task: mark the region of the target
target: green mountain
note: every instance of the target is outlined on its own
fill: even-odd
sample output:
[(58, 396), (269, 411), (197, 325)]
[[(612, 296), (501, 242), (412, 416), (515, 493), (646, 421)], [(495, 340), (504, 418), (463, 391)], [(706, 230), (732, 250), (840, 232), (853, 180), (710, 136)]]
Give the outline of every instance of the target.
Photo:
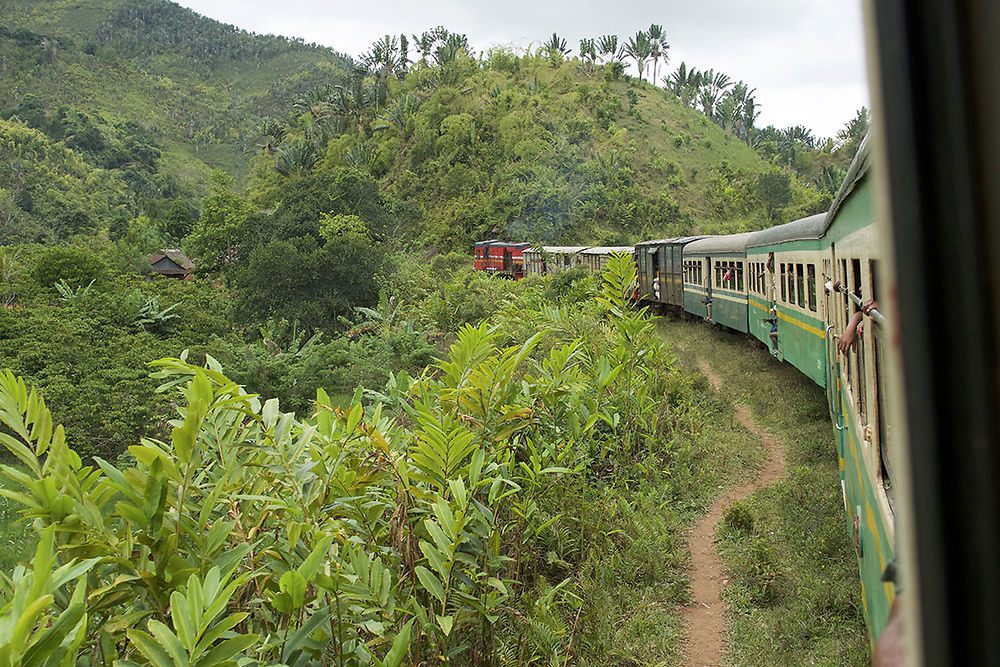
[(464, 249), (473, 241), (497, 235), (542, 242), (626, 243), (653, 236), (755, 229), (816, 212), (829, 205), (829, 196), (802, 184), (735, 135), (662, 89), (623, 75), (621, 68), (494, 49), (481, 61), (461, 54), (388, 72), (377, 63), (331, 94), (316, 94), (313, 103), (293, 108), (284, 127), (275, 129), (277, 147), (262, 153), (255, 172), (254, 195), (262, 209), (279, 205), (290, 181), (345, 165), (377, 176), (385, 193), (418, 213), (411, 235), (419, 246)]
[[(131, 197), (128, 213), (166, 211), (173, 199), (194, 203), (206, 192), (209, 172), (215, 167), (245, 179), (248, 156), (256, 151), (256, 129), (262, 116), (283, 112), (297, 95), (331, 81), (353, 65), (349, 58), (326, 48), (280, 37), (254, 35), (161, 0), (28, 2), (23, 0), (3, 0), (0, 24), (0, 116), (41, 131), (49, 142), (71, 149), (92, 169), (104, 171), (127, 184)], [(23, 196), (25, 181), (39, 180), (40, 174), (19, 179), (18, 173), (35, 172), (35, 165), (30, 161), (0, 167), (0, 205)], [(21, 144), (6, 125), (2, 137), (8, 144)], [(110, 221), (90, 220), (90, 226), (108, 226)], [(43, 191), (28, 192), (35, 199), (46, 199)], [(111, 186), (103, 176), (95, 187)]]
[(715, 112), (695, 109), (688, 88), (722, 80), (688, 72), (684, 90), (666, 90), (626, 75), (620, 57), (597, 66), (595, 54), (567, 60), (562, 49), (544, 48), (533, 54), (495, 47), (480, 60), (467, 55), (467, 39), (440, 27), (415, 38), (410, 52), (405, 37), (380, 39), (362, 58), (363, 68), (331, 49), (271, 35), (256, 35), (204, 17), (165, 0), (0, 0), (0, 120), (0, 138), (14, 157), (0, 166), (0, 242), (22, 240), (58, 241), (108, 229), (115, 238), (135, 216), (146, 214), (177, 244), (191, 228), (213, 168), (229, 172), (259, 210), (277, 210), (294, 181), (349, 166), (375, 177), (395, 221), (393, 238), (422, 248), (465, 249), (471, 241), (495, 235), (548, 242), (624, 243), (656, 235), (755, 229), (824, 209), (831, 189), (813, 187), (814, 172), (837, 162), (831, 150), (810, 152), (772, 127), (758, 134), (757, 150), (751, 148), (753, 108), (736, 123), (718, 115), (719, 108), (735, 118), (736, 98), (721, 96)]

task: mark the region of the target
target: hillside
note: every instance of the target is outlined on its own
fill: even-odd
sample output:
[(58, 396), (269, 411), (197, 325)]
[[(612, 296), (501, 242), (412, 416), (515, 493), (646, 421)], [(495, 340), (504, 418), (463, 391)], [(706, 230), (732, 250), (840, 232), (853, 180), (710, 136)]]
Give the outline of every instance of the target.
[[(380, 79), (378, 74), (327, 97), (318, 94), (314, 106), (294, 109), (277, 149), (265, 151), (258, 164), (255, 191), (259, 205), (269, 208), (282, 198), (284, 180), (344, 165), (372, 172), (392, 196), (415, 205), (425, 213), (415, 235), (419, 245), (462, 249), (474, 240), (499, 235), (544, 242), (626, 243), (653, 236), (755, 229), (823, 210), (830, 197), (804, 186), (738, 138), (660, 88), (622, 75), (615, 67), (596, 67), (577, 60), (554, 61), (550, 57), (493, 49), (482, 62), (462, 55), (440, 64), (417, 63), (406, 72)], [(776, 195), (764, 186), (776, 182)]]
[[(464, 54), (464, 37), (438, 28), (423, 34), (431, 40), (413, 63), (394, 36), (362, 56), (364, 69), (333, 50), (274, 35), (255, 35), (196, 14), (166, 0), (5, 0), (0, 35), (0, 117), (42, 132), (48, 142), (73, 150), (100, 189), (116, 191), (125, 182), (128, 201), (113, 212), (61, 231), (51, 230), (31, 211), (17, 206), (26, 181), (42, 182), (45, 176), (30, 159), (0, 173), (0, 209), (22, 220), (17, 229), (44, 228), (26, 240), (62, 240), (84, 231), (118, 226), (143, 213), (165, 229), (169, 217), (195, 218), (213, 167), (229, 173), (264, 210), (278, 206), (289, 181), (342, 166), (373, 174), (386, 196), (396, 200), (394, 229), (413, 246), (463, 250), (473, 240), (498, 235), (547, 242), (625, 243), (652, 236), (760, 228), (824, 209), (836, 184), (820, 185), (818, 175), (834, 182), (838, 157), (830, 151), (798, 149), (773, 127), (757, 133), (758, 141), (683, 99), (688, 93), (659, 88), (626, 75), (622, 61), (570, 58), (543, 48), (534, 54), (495, 47), (479, 61)], [(174, 225), (172, 243), (179, 244), (192, 224)], [(9, 142), (14, 125), (3, 128)], [(5, 238), (22, 238), (8, 229)]]
[[(30, 2), (4, 1), (0, 26), (0, 116), (23, 122), (76, 152), (92, 168), (110, 170), (128, 183), (133, 194), (132, 211), (164, 212), (174, 198), (192, 205), (206, 192), (210, 169), (218, 168), (245, 179), (248, 153), (254, 151), (259, 118), (284, 109), (300, 92), (330, 81), (352, 64), (348, 58), (329, 49), (279, 37), (254, 35), (200, 16), (178, 5), (160, 0), (67, 2)], [(0, 187), (13, 190), (9, 178)]]

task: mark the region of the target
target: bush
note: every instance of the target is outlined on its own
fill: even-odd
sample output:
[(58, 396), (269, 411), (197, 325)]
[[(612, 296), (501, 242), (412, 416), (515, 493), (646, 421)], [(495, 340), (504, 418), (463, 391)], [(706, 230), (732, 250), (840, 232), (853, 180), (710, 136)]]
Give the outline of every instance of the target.
[(100, 282), (106, 272), (106, 265), (95, 253), (88, 248), (80, 246), (57, 246), (45, 250), (37, 259), (31, 275), (40, 286), (52, 289), (57, 282), (64, 281), (69, 287), (76, 288), (88, 285), (92, 281)]

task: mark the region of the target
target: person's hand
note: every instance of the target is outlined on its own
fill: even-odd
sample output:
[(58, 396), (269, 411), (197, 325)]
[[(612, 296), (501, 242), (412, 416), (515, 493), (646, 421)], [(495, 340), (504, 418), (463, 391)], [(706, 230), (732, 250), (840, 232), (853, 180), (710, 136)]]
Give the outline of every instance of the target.
[(873, 667), (902, 667), (905, 663), (906, 654), (903, 633), (902, 616), (900, 612), (900, 596), (896, 595), (891, 607), (888, 622), (875, 646), (873, 654)]
[(861, 310), (862, 313), (867, 316), (870, 316), (873, 310), (878, 310), (878, 303), (875, 299), (870, 299), (862, 305)]
[(856, 312), (848, 323), (843, 334), (838, 342), (838, 348), (842, 354), (847, 355), (856, 342), (858, 336), (861, 331), (859, 326), (862, 322), (864, 315), (860, 312)]

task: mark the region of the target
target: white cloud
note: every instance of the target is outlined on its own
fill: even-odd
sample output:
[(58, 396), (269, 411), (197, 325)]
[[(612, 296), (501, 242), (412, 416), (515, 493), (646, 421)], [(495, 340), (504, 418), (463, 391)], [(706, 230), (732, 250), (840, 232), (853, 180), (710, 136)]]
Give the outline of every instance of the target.
[(700, 69), (714, 68), (757, 88), (756, 100), (762, 105), (761, 124), (808, 126), (819, 136), (831, 136), (863, 105), (870, 106), (866, 75), (860, 0), (769, 0), (754, 2), (743, 0), (672, 0), (627, 11), (603, 0), (511, 0), (487, 2), (480, 0), (384, 0), (380, 2), (287, 0), (279, 4), (257, 0), (181, 0), (181, 4), (207, 16), (257, 32), (299, 37), (356, 57), (383, 34), (416, 34), (436, 25), (467, 34), (474, 49), (483, 50), (494, 44), (537, 45), (556, 31), (576, 52), (580, 38), (617, 33), (621, 39), (655, 22), (663, 26), (670, 46), (668, 72), (683, 60)]

